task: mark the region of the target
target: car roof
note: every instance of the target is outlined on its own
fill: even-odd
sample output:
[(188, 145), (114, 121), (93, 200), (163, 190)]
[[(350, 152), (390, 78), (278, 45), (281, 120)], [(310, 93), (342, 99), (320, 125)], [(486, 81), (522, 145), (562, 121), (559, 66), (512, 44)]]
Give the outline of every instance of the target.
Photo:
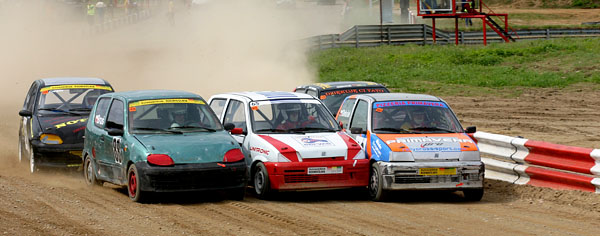
[(312, 96), (307, 94), (291, 92), (281, 91), (258, 91), (254, 92), (239, 92), (220, 94), (214, 96), (225, 95), (242, 97), (250, 101), (278, 100), (283, 99), (316, 99)]
[(158, 99), (177, 98), (197, 98), (202, 99), (201, 96), (190, 92), (175, 90), (138, 90), (134, 91), (129, 91), (110, 93), (102, 95), (101, 97), (120, 97), (125, 99), (129, 101), (136, 100)]
[(45, 86), (64, 85), (69, 84), (83, 84), (104, 85), (111, 85), (106, 81), (104, 80), (99, 78), (85, 77), (56, 77), (54, 78), (45, 78), (37, 80), (42, 84), (40, 85)]
[(402, 100), (411, 101), (444, 101), (438, 97), (430, 95), (424, 94), (397, 93), (372, 93), (370, 94), (365, 94), (357, 95), (357, 97), (362, 97), (360, 96), (368, 97), (372, 99), (376, 102), (383, 101), (404, 101)]
[(369, 87), (386, 87), (383, 85), (378, 83), (367, 81), (339, 81), (337, 82), (330, 82), (318, 83), (306, 85), (299, 86), (296, 88), (314, 88), (318, 90), (331, 90), (343, 88)]

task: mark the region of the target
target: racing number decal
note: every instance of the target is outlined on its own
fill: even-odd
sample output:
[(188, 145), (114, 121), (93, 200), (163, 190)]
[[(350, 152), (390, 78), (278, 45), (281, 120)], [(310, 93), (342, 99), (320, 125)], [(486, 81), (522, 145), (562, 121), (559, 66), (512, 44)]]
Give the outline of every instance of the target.
[(121, 147), (122, 139), (117, 137), (113, 137), (112, 144), (112, 149), (114, 158), (116, 163), (121, 164), (123, 160), (123, 150)]

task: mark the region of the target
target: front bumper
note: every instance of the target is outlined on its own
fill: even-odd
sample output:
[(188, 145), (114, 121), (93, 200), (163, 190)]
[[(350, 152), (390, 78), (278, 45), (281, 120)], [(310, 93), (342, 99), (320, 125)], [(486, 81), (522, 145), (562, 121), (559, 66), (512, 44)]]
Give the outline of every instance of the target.
[(45, 144), (38, 140), (32, 140), (31, 143), (33, 150), (36, 155), (37, 163), (39, 166), (54, 167), (80, 167), (82, 164), (82, 157), (83, 143), (71, 144)]
[(247, 183), (247, 166), (244, 161), (233, 163), (220, 163), (226, 166), (221, 166), (216, 163), (187, 164), (183, 164), (172, 166), (154, 166), (144, 162), (138, 162), (135, 164), (138, 170), (138, 174), (141, 181), (141, 191), (168, 192), (194, 191), (207, 190), (223, 190), (239, 188), (244, 188)]
[[(483, 188), (484, 172), (484, 162), (476, 161), (471, 162), (377, 162), (382, 173), (383, 185), (383, 189), (390, 190), (428, 189), (447, 190), (455, 190), (473, 188)], [(422, 175), (418, 173), (420, 168), (442, 168), (447, 169), (452, 168), (456, 168), (456, 174), (446, 175)]]
[[(328, 161), (306, 162), (265, 162), (270, 181), (270, 185), (272, 189), (283, 190), (322, 189), (333, 188), (360, 187), (368, 185), (369, 171), (369, 160), (364, 159), (358, 160)], [(308, 174), (308, 167), (342, 167), (344, 172), (337, 174)]]

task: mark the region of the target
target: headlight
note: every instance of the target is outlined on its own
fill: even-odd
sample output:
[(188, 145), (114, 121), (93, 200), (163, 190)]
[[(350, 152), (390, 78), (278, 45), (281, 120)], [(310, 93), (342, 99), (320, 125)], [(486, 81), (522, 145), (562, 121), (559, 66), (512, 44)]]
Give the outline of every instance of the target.
[(45, 144), (61, 144), (63, 143), (62, 139), (58, 136), (54, 134), (42, 134), (40, 137), (40, 141)]
[(390, 156), (389, 161), (399, 161), (397, 162), (403, 161), (405, 162), (410, 161), (414, 161), (414, 159), (412, 153), (413, 152), (390, 152)]

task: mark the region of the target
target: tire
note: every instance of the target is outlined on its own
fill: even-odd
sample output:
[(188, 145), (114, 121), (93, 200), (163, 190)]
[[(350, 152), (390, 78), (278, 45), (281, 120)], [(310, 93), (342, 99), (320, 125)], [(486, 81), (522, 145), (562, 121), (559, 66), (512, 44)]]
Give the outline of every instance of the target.
[(38, 164), (39, 160), (37, 160), (35, 153), (35, 152), (31, 146), (30, 144), (29, 153), (29, 159), (30, 173), (33, 174), (39, 171), (39, 166)]
[(368, 190), (369, 194), (369, 198), (374, 201), (383, 201), (385, 198), (385, 191), (383, 188), (383, 176), (382, 176), (380, 168), (376, 161), (371, 166), (371, 167)]
[(228, 191), (228, 194), (231, 200), (241, 201), (244, 200), (246, 192), (246, 188), (244, 187), (239, 188), (233, 189)]
[(269, 176), (265, 165), (261, 162), (257, 164), (256, 169), (254, 173), (253, 179), (253, 183), (256, 195), (261, 199), (267, 199), (272, 196), (272, 191), (273, 191), (270, 187), (270, 183)]
[(83, 164), (83, 172), (86, 183), (89, 186), (102, 186), (102, 181), (98, 180), (96, 177), (92, 162), (90, 157), (86, 155), (86, 157)]
[(484, 189), (482, 188), (478, 189), (465, 189), (461, 191), (463, 191), (464, 199), (467, 201), (480, 201), (482, 198), (484, 194)]
[(22, 139), (23, 138), (19, 137), (18, 146), (18, 157), (19, 163), (21, 163), (24, 161), (23, 154), (24, 156), (23, 151), (23, 144)]
[(141, 183), (137, 168), (135, 164), (131, 164), (129, 168), (128, 167), (127, 178), (128, 176), (127, 189), (128, 195), (129, 197), (132, 201), (141, 203), (144, 202), (146, 193), (140, 190), (140, 187)]

